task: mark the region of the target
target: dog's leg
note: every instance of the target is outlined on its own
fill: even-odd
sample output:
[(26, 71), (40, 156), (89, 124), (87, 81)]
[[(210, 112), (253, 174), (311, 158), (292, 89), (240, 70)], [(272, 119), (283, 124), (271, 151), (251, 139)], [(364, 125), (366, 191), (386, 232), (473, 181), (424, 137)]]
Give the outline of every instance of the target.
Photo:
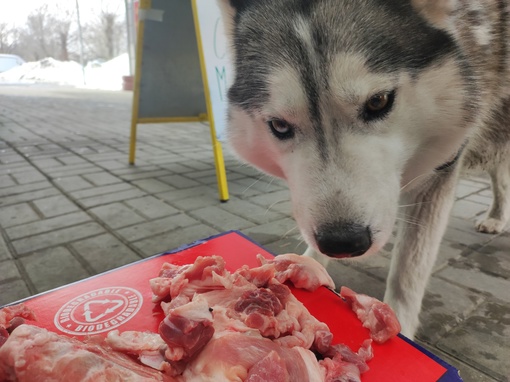
[(386, 291), (384, 299), (396, 312), (402, 327), (402, 333), (412, 339), (419, 324), (419, 315), (425, 290), (436, 259), (442, 237), (446, 229), (449, 215), (454, 199), (458, 169), (436, 175), (422, 191), (407, 195), (402, 198), (404, 214), (398, 224), (398, 230), (389, 272)]
[(504, 160), (497, 166), (489, 171), (491, 179), (493, 195), (493, 201), (485, 219), (481, 221), (477, 224), (477, 230), (481, 232), (494, 234), (502, 232), (510, 216), (510, 160)]

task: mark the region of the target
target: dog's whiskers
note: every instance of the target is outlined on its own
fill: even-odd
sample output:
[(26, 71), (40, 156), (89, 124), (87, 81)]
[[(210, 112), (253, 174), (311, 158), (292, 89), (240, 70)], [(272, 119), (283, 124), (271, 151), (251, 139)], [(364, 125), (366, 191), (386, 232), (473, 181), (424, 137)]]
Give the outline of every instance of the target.
[(429, 176), (431, 174), (427, 173), (422, 173), (424, 174), (421, 174), (412, 179), (406, 184), (400, 188), (400, 191), (403, 191), (414, 182), (419, 179), (425, 176)]
[(426, 228), (428, 226), (418, 223), (417, 221), (413, 221), (409, 219), (397, 217), (396, 220), (404, 222), (408, 224), (417, 226), (422, 228)]
[(263, 176), (261, 176), (257, 179), (244, 190), (243, 193), (247, 192), (250, 188), (251, 188), (262, 179)]
[(287, 235), (293, 231), (294, 231), (299, 228), (298, 227), (296, 224), (296, 226), (292, 228), (282, 235), (282, 237), (286, 237)]
[(415, 215), (413, 214), (410, 215), (405, 213), (400, 213), (396, 215), (398, 216), (396, 217), (411, 219), (409, 218), (416, 219), (418, 221), (422, 219), (415, 217)]
[(268, 186), (272, 185), (272, 184), (275, 179), (275, 177), (271, 176), (272, 177), (268, 177), (270, 181), (269, 180)]
[(296, 252), (298, 248), (298, 247), (304, 243), (305, 243), (305, 241), (302, 237), (301, 240), (300, 239), (296, 245), (295, 250)]
[(264, 215), (268, 213), (266, 212), (269, 212), (272, 207), (273, 207), (277, 204), (287, 201), (287, 199), (283, 199), (279, 200), (271, 204), (266, 210), (264, 214)]
[(431, 203), (431, 201), (425, 201), (421, 202), (415, 203), (403, 205), (399, 205), (398, 208), (404, 208), (418, 206), (422, 206), (420, 205)]

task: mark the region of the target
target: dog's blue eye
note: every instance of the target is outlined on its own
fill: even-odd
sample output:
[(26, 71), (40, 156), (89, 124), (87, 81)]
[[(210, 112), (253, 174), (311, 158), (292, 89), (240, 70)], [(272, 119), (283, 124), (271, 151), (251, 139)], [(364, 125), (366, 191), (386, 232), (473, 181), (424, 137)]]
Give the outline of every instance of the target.
[(379, 93), (371, 97), (365, 104), (361, 113), (361, 118), (367, 122), (375, 120), (384, 118), (390, 111), (393, 105), (395, 97), (395, 91)]
[(289, 123), (284, 120), (278, 119), (274, 119), (267, 122), (270, 129), (273, 134), (277, 139), (284, 140), (289, 139), (293, 137), (295, 132), (293, 126)]

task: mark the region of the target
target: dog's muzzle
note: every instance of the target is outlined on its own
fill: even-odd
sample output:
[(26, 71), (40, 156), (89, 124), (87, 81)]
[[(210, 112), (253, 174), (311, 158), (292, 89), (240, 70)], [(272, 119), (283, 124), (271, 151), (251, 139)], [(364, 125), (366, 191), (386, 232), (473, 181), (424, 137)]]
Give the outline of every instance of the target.
[(315, 239), (319, 249), (325, 255), (336, 258), (350, 258), (360, 256), (366, 252), (372, 246), (372, 235), (369, 227), (354, 223), (336, 222), (338, 223), (331, 223), (321, 226), (315, 234)]

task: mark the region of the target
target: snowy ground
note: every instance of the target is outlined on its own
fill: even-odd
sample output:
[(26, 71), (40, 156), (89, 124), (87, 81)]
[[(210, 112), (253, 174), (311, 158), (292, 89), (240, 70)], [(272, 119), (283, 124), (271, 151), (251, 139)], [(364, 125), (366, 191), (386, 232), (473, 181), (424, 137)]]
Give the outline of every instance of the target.
[(0, 74), (0, 84), (54, 84), (95, 89), (112, 90), (122, 90), (123, 81), (122, 76), (129, 75), (129, 59), (127, 54), (123, 54), (111, 60), (101, 64), (92, 64), (88, 65), (83, 69), (77, 62), (71, 61), (64, 62), (49, 58), (34, 62), (29, 62)]

